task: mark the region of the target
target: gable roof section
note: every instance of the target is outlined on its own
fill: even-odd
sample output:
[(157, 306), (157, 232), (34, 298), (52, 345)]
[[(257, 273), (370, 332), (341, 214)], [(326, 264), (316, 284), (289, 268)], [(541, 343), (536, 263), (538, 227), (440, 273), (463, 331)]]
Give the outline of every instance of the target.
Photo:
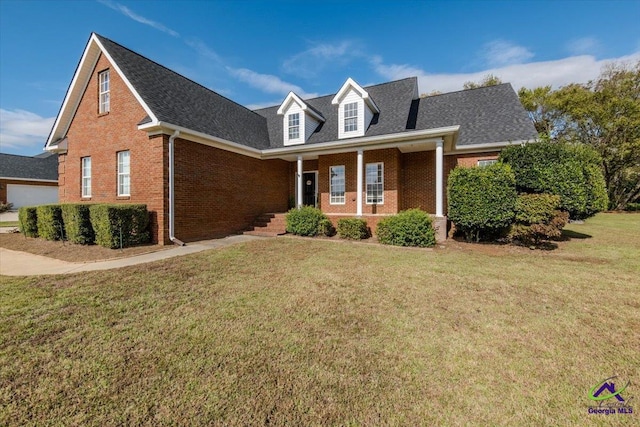
[(79, 102), (86, 88), (100, 53), (104, 53), (147, 113), (147, 117), (140, 117), (138, 125), (164, 123), (182, 127), (222, 139), (259, 149), (268, 147), (268, 137), (265, 118), (201, 85), (104, 37), (94, 33), (89, 40), (47, 144), (51, 145), (65, 136)]
[(458, 148), (480, 144), (529, 140), (535, 139), (538, 135), (533, 124), (512, 87), (509, 83), (499, 85), (459, 91), (421, 98), (418, 103), (415, 128), (420, 129), (436, 128), (460, 124), (460, 128), (456, 144)]
[(50, 155), (46, 156), (40, 155), (32, 157), (8, 154), (0, 153), (0, 177), (5, 178), (16, 178), (22, 180), (33, 180), (58, 181), (58, 155)]
[(324, 122), (325, 120), (321, 113), (314, 108), (310, 106), (306, 103), (297, 95), (291, 91), (279, 107), (277, 111), (277, 115), (284, 115), (286, 111), (289, 107), (292, 102), (294, 102), (298, 104), (304, 112), (306, 112), (320, 122)]
[(368, 92), (357, 83), (353, 79), (349, 77), (340, 89), (332, 100), (332, 104), (340, 104), (344, 97), (350, 89), (356, 92), (365, 102), (373, 113), (380, 113), (380, 110)]
[[(381, 113), (375, 115), (370, 126), (366, 131), (364, 136), (375, 136), (403, 132), (407, 130), (407, 122), (413, 101), (417, 92), (417, 78), (413, 77), (363, 88), (369, 93), (370, 97), (375, 99)], [(315, 109), (325, 118), (325, 122), (321, 124), (309, 138), (305, 145), (338, 140), (338, 105), (332, 104), (335, 94), (304, 100), (308, 106)], [(254, 111), (267, 119), (270, 143), (270, 148), (279, 148), (284, 146), (283, 139), (283, 120), (277, 113), (279, 106), (265, 108)]]

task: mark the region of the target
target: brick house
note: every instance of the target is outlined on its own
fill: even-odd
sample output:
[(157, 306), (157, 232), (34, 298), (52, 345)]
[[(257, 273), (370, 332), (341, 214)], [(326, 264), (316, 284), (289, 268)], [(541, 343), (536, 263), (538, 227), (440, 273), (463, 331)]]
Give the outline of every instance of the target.
[(374, 230), (379, 218), (415, 206), (433, 214), (441, 240), (446, 234), (446, 178), (452, 167), (482, 165), (495, 159), (504, 146), (536, 139), (537, 133), (511, 86), (507, 84), (420, 98), (416, 77), (362, 88), (350, 77), (335, 94), (306, 100), (290, 92), (280, 105), (252, 111), (106, 38), (93, 33), (88, 42), (46, 145), (47, 150), (59, 153), (59, 200), (65, 202), (146, 203), (151, 214), (153, 239), (161, 244), (179, 243), (222, 236), (248, 229), (262, 213), (286, 211), (292, 205), (317, 205), (332, 219), (359, 216), (365, 218)]
[(25, 156), (0, 153), (0, 202), (13, 204), (12, 210), (24, 206), (52, 203), (57, 203), (58, 199), (58, 156), (50, 152), (46, 152), (35, 156)]

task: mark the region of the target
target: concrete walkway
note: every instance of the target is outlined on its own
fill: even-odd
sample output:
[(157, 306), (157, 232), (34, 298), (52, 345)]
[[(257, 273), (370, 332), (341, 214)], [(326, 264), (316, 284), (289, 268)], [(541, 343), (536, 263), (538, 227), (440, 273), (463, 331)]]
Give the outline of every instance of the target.
[(141, 264), (190, 254), (212, 249), (221, 248), (235, 244), (260, 239), (260, 237), (243, 235), (234, 235), (225, 238), (196, 242), (184, 246), (151, 253), (112, 260), (79, 263), (64, 261), (42, 256), (0, 248), (0, 275), (19, 276), (62, 274), (112, 269)]

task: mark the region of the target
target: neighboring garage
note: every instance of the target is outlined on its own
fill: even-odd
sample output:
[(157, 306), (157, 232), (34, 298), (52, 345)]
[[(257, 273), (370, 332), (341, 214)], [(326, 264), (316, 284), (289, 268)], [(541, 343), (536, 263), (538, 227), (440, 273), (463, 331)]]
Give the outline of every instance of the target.
[(32, 157), (0, 153), (0, 203), (13, 203), (13, 210), (23, 206), (28, 206), (52, 203), (58, 203), (58, 160), (56, 154), (46, 153)]

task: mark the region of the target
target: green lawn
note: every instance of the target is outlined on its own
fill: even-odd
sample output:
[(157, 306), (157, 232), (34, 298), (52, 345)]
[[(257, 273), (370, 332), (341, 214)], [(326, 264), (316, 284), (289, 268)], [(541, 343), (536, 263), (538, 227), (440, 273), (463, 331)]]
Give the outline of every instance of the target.
[(288, 238), (268, 239), (122, 270), (53, 277), (19, 278), (0, 277), (0, 425), (413, 425), (617, 425), (638, 423), (640, 407), (631, 415), (588, 415), (588, 390), (606, 377), (618, 375), (618, 383), (632, 381), (624, 397), (640, 395), (640, 214), (602, 214), (582, 224), (566, 227), (573, 239), (552, 252), (504, 246), (453, 244), (433, 250), (409, 250), (369, 245)]
[(17, 221), (0, 221), (0, 227), (17, 227), (19, 226), (19, 222)]

